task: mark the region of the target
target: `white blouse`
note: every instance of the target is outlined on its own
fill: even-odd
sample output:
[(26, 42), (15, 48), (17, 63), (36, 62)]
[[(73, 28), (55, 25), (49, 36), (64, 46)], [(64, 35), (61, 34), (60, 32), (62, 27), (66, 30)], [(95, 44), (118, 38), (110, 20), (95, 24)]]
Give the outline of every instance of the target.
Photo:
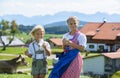
[[(45, 43), (48, 50), (51, 52), (51, 49), (50, 44), (42, 39), (38, 42), (40, 43), (38, 43), (35, 41), (34, 41), (31, 43), (30, 43), (28, 51), (30, 55), (31, 54), (33, 59), (34, 57), (35, 59), (35, 51), (37, 51), (40, 49), (40, 50), (44, 50), (45, 54), (45, 57), (47, 57), (46, 53), (43, 47), (42, 46), (43, 43)], [(36, 54), (36, 59), (43, 59), (44, 58), (43, 54)], [(33, 46), (34, 43), (34, 48)], [(34, 49), (35, 46), (35, 50)]]
[[(79, 45), (86, 47), (87, 40), (85, 35), (84, 34), (80, 32), (80, 34), (77, 39), (79, 43)], [(70, 33), (67, 33), (63, 35), (63, 39), (66, 38), (64, 39), (68, 39), (68, 40), (73, 38), (75, 36), (68, 34)]]

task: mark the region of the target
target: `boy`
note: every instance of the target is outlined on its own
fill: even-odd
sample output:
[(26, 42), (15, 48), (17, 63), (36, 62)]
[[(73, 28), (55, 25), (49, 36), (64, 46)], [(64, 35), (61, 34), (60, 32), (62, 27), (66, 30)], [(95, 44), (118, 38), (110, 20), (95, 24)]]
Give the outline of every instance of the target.
[(33, 78), (45, 78), (45, 76), (48, 71), (46, 57), (47, 59), (47, 55), (50, 56), (51, 50), (49, 43), (43, 40), (43, 39), (45, 32), (44, 28), (42, 26), (38, 25), (34, 27), (30, 33), (31, 35), (34, 39), (34, 40), (29, 46), (28, 51), (24, 52), (26, 53), (24, 54), (31, 58), (32, 57), (33, 58), (32, 65), (32, 70), (31, 74), (33, 75)]

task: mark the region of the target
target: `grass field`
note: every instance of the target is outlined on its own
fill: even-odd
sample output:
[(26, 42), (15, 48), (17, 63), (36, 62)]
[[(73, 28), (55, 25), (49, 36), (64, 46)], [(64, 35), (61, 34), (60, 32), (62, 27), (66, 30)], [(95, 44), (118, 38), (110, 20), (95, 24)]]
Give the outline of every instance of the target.
[(120, 71), (117, 71), (117, 72), (113, 74), (111, 78), (120, 78)]

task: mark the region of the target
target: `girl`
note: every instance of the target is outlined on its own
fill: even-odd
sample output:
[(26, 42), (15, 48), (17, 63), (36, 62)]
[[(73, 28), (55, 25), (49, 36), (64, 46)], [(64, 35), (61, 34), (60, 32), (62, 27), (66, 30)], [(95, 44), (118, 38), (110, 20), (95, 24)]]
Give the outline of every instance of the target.
[(48, 71), (46, 57), (47, 59), (47, 55), (50, 56), (51, 50), (49, 43), (43, 40), (43, 39), (45, 32), (44, 28), (42, 26), (38, 25), (34, 27), (30, 33), (33, 38), (34, 38), (34, 41), (31, 43), (30, 44), (28, 49), (29, 50), (25, 52), (25, 56), (26, 55), (31, 58), (32, 57), (33, 58), (32, 63), (32, 70), (31, 74), (33, 75), (33, 78), (45, 78), (45, 76)]
[(79, 52), (84, 50), (84, 49), (86, 45), (86, 36), (78, 30), (79, 21), (77, 17), (73, 16), (71, 17), (69, 17), (67, 21), (68, 26), (70, 30), (71, 31), (63, 35), (63, 43), (64, 53), (60, 56), (59, 60), (54, 67), (49, 77), (50, 78), (79, 78), (80, 76), (81, 71), (82, 67), (82, 57)]

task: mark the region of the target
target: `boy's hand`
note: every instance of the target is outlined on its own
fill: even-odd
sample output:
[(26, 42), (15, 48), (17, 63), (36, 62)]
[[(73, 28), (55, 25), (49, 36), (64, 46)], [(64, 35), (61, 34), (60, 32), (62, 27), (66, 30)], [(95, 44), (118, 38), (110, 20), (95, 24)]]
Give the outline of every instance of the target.
[(32, 57), (31, 53), (30, 55), (27, 49), (25, 52), (25, 55), (31, 58)]
[(46, 42), (44, 42), (42, 46), (44, 48), (46, 48)]
[(28, 54), (28, 50), (26, 50), (25, 52), (26, 53), (24, 54), (28, 56), (29, 52)]

